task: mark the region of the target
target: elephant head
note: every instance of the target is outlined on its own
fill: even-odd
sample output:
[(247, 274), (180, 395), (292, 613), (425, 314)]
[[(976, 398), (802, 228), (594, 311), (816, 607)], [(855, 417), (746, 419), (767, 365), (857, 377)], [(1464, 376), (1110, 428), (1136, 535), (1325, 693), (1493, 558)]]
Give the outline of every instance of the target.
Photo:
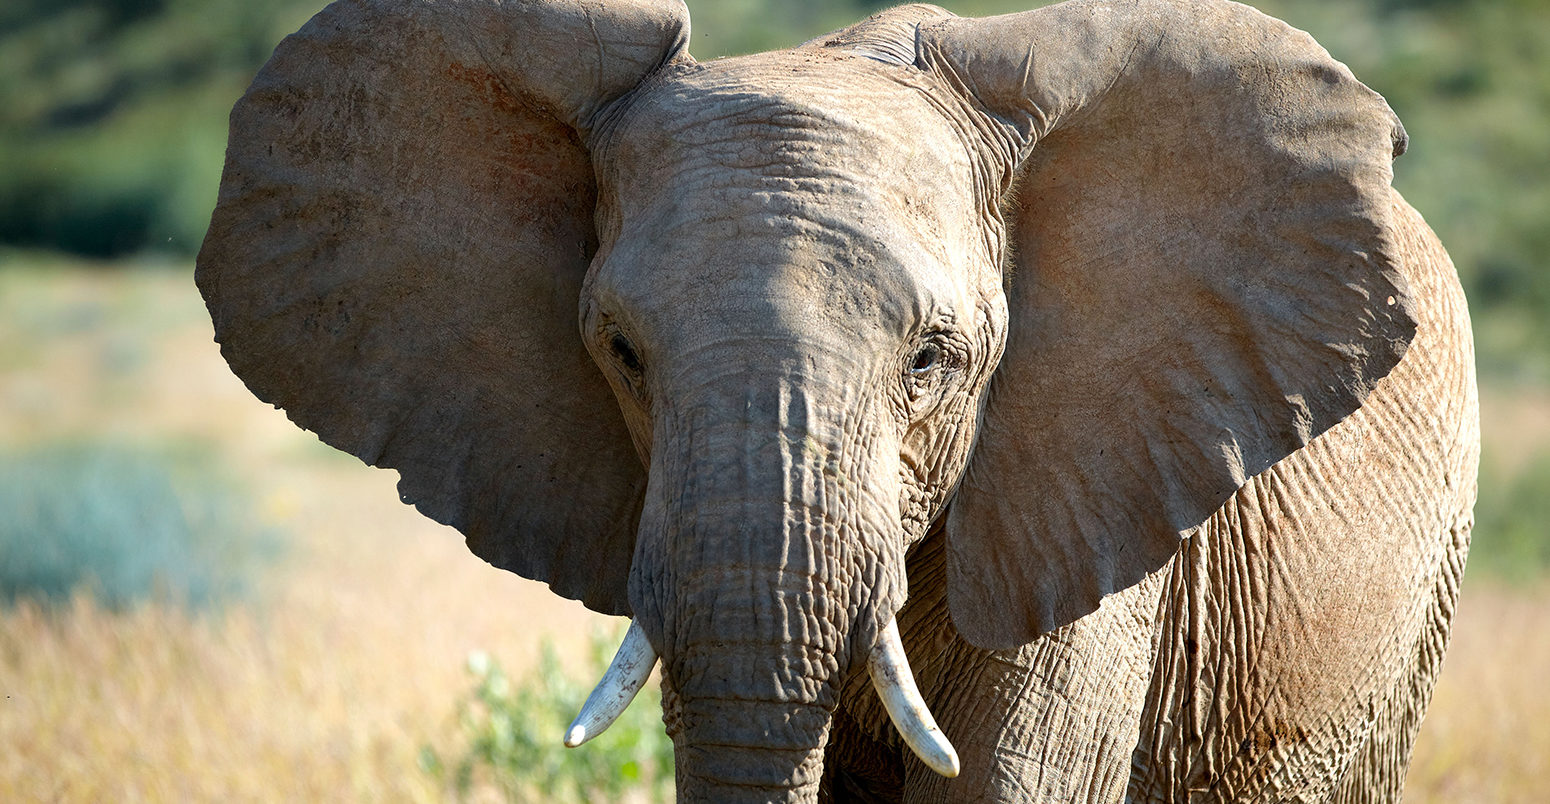
[(368, 464), (398, 469), (402, 500), (461, 531), (475, 554), (602, 612), (635, 618), (626, 647), (567, 741), (593, 734), (662, 657), (665, 717), (677, 747), (680, 793), (686, 800), (803, 797), (815, 791), (839, 685), (868, 665), (910, 746), (943, 773), (957, 762), (913, 691), (893, 617), (906, 599), (905, 551), (939, 527), (948, 553), (945, 583), (954, 628), (980, 647), (1012, 647), (1077, 618), (1163, 564), (1186, 534), (1250, 478), (1352, 412), (1402, 355), (1414, 329), (1388, 240), (1390, 162), (1404, 138), (1388, 106), (1306, 36), (1245, 7), (1213, 0), (1081, 0), (1005, 17), (963, 20), (932, 6), (904, 6), (791, 50), (699, 64), (687, 54), (688, 14), (679, 1), (338, 0), (282, 44), (234, 110), (222, 193), (196, 269), (225, 357), (256, 395)]

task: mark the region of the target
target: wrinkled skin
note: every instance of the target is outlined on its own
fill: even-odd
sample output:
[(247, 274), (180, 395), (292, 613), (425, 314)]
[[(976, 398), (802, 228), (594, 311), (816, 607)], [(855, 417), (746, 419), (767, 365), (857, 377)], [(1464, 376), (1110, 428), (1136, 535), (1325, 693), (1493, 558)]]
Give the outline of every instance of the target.
[[(676, 745), (679, 800), (1394, 800), (1439, 666), (1468, 542), (1478, 439), (1468, 318), (1451, 263), (1423, 221), (1387, 185), (1405, 136), (1385, 104), (1304, 36), (1244, 8), (1216, 2), (1082, 2), (980, 22), (906, 6), (794, 50), (697, 64), (684, 49), (688, 21), (675, 2), (449, 3), (337, 2), (281, 47), (237, 108), (222, 195), (197, 270), (225, 355), (252, 390), (334, 445), (401, 473), (403, 499), (463, 531), (475, 553), (608, 613), (631, 614), (662, 661), (665, 720)], [(867, 677), (866, 658), (893, 619), (926, 701), (963, 759), (957, 779), (933, 774), (900, 741)]]

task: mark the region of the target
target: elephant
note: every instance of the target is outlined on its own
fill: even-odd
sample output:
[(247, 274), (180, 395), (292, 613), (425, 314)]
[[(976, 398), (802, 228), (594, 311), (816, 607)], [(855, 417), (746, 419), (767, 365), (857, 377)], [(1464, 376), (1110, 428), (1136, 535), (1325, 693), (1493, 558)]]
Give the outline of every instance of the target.
[(563, 740), (575, 746), (603, 729), (658, 666), (679, 801), (1394, 801), (1445, 650), (1469, 540), (1478, 460), (1478, 413), (1468, 313), (1454, 267), (1432, 230), (1390, 185), (1408, 137), (1388, 104), (1302, 31), (1226, 0), (1079, 0), (978, 20), (926, 5), (900, 6), (787, 50), (701, 62), (689, 55), (689, 12), (678, 0), (337, 0), (279, 45), (234, 109), (220, 195), (194, 270), (225, 360), (255, 395), (365, 464), (397, 470), (402, 501), (461, 532), (476, 556), (631, 624), (614, 662)]

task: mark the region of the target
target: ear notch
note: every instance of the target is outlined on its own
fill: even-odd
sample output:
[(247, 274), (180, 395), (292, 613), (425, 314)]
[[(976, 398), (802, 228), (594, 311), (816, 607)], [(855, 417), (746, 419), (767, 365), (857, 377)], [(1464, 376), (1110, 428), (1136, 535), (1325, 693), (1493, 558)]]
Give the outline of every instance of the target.
[(285, 409), (294, 422), (370, 464), (399, 470), (401, 497), (432, 518), (460, 529), (476, 554), (606, 613), (627, 613), (626, 585), (645, 476), (607, 384), (590, 360), (578, 334), (576, 305), (593, 249), (594, 170), (581, 137), (590, 118), (668, 60), (683, 58), (689, 23), (682, 2), (548, 2), (340, 0), (282, 43), (235, 108), (220, 197), (195, 270), (226, 360), (258, 397)]
[(953, 621), (974, 644), (997, 649), (1019, 644), (1095, 610), (1101, 598), (1138, 582), (1173, 556), (1181, 539), (1250, 479), (1350, 414), (1402, 356), (1415, 330), (1405, 283), (1391, 262), (1389, 162), (1403, 136), (1389, 107), (1307, 36), (1244, 6), (1215, 0), (1118, 2), (1080, 0), (1021, 14), (976, 20), (946, 19), (921, 26), (918, 60), (980, 109), (991, 146), (1018, 176), (1009, 224), (1016, 265), (1007, 290), (1011, 321), (1005, 355), (987, 394), (976, 452), (947, 517), (949, 593)]

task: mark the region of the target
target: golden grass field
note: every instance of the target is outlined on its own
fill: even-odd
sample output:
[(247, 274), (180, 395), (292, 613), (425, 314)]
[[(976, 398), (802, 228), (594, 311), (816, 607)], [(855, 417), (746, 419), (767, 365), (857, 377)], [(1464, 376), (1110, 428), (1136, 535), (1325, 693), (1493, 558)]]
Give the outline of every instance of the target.
[[(287, 548), (248, 602), (197, 615), (164, 604), (115, 615), (83, 597), (58, 612), (23, 604), (0, 613), (0, 801), (117, 801), (440, 800), (448, 794), (415, 764), (422, 745), (454, 748), (459, 738), (455, 704), (472, 684), (464, 663), (471, 650), (486, 650), (517, 675), (531, 665), (540, 640), (551, 639), (575, 657), (592, 629), (614, 625), (538, 585), (490, 568), (465, 550), (457, 534), (396, 503), (393, 476), (332, 452), (251, 397), (220, 360), (201, 304), (185, 270), (90, 271), (54, 266), (0, 269), (0, 447), (87, 436), (154, 445), (171, 441), (210, 451), (251, 493), (251, 516), (287, 535)], [(1550, 584), (1509, 588), (1476, 578), (1466, 583), (1449, 657), (1416, 753), (1407, 797), (1413, 801), (1544, 801), (1550, 766)], [(1504, 461), (1550, 443), (1550, 398), (1520, 394), (1487, 397), (1487, 436), (1502, 440)]]

